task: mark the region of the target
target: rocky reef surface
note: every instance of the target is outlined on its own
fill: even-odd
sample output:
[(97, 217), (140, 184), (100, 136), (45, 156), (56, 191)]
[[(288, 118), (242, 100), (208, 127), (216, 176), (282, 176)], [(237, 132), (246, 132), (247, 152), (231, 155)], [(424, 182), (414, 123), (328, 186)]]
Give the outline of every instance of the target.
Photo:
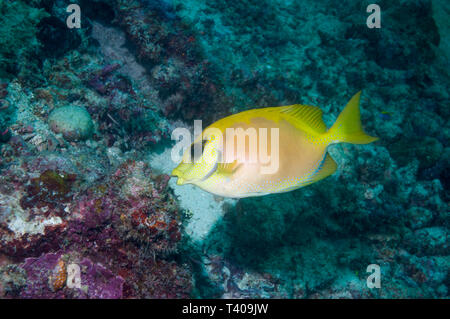
[[(377, 1), (382, 11), (381, 29), (369, 29), (366, 25), (368, 1), (318, 1), (216, 0), (212, 1), (184, 0), (70, 0), (80, 5), (82, 13), (81, 29), (69, 29), (66, 25), (68, 1), (51, 0), (15, 1), (0, 0), (0, 265), (0, 298), (185, 298), (189, 297), (236, 298), (448, 298), (450, 282), (449, 211), (450, 123), (449, 33), (450, 9), (446, 1), (414, 0)], [(363, 88), (361, 105), (362, 119), (366, 131), (380, 138), (376, 143), (360, 146), (341, 144), (330, 147), (330, 153), (339, 166), (336, 174), (316, 184), (289, 193), (237, 200), (219, 198), (187, 185), (179, 188), (168, 175), (176, 164), (170, 160), (172, 130), (177, 127), (192, 127), (194, 119), (201, 119), (205, 126), (224, 116), (250, 108), (301, 103), (321, 106), (327, 126), (331, 125), (349, 98)], [(366, 281), (370, 263), (381, 266), (381, 288), (367, 288)]]

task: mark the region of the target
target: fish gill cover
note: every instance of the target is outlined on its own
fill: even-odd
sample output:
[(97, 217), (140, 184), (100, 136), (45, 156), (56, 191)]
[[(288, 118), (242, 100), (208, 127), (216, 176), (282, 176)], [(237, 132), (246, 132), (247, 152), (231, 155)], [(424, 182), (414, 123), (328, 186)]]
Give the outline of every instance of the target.
[[(0, 298), (428, 298), (449, 298), (449, 227), (450, 101), (449, 97), (450, 7), (446, 0), (377, 1), (381, 19), (377, 23), (376, 9), (366, 10), (372, 1), (288, 0), (134, 0), (0, 1)], [(326, 179), (291, 192), (239, 199), (217, 197), (191, 185), (178, 186), (170, 174), (179, 163), (173, 161), (173, 130), (194, 127), (194, 120), (202, 120), (203, 128), (227, 116), (255, 108), (299, 104), (319, 106), (328, 129), (351, 97), (362, 89), (360, 113), (364, 131), (380, 140), (366, 145), (337, 144), (328, 146), (328, 152), (336, 163), (337, 171)], [(81, 14), (79, 29), (76, 24), (76, 9), (66, 10), (70, 4), (77, 4)]]

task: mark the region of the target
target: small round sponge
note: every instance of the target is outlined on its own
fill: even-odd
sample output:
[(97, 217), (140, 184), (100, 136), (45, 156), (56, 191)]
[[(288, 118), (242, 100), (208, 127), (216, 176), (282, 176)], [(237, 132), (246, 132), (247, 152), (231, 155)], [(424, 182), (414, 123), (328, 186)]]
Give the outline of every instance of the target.
[(69, 105), (55, 109), (49, 116), (48, 121), (50, 128), (56, 133), (61, 133), (66, 140), (71, 141), (84, 140), (88, 138), (92, 135), (94, 128), (93, 122), (91, 116), (85, 108), (78, 106)]

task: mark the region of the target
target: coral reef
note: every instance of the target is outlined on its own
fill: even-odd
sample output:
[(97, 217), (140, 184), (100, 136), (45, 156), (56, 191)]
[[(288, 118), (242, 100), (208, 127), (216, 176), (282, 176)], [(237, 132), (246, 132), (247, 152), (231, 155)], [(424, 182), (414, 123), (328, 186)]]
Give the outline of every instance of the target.
[(79, 140), (83, 140), (89, 138), (92, 134), (94, 129), (92, 120), (88, 112), (84, 108), (76, 106), (64, 106), (66, 107), (61, 107), (54, 110), (52, 112), (49, 116), (48, 120), (50, 128), (56, 133), (61, 133), (66, 140), (70, 141)]
[(0, 54), (0, 61), (2, 64), (0, 71), (0, 78), (8, 77), (19, 72), (24, 68), (28, 66), (28, 62), (31, 56), (37, 52), (39, 47), (39, 42), (37, 38), (38, 31), (37, 26), (42, 19), (48, 16), (45, 10), (36, 8), (31, 6), (24, 1), (12, 1), (2, 0), (0, 3), (0, 35), (0, 45), (1, 49)]
[[(120, 166), (107, 182), (89, 187), (84, 191), (78, 188), (74, 197), (76, 185), (72, 178), (47, 170), (39, 177), (31, 180), (29, 187), (17, 181), (20, 186), (26, 188), (21, 199), (15, 198), (17, 191), (8, 195), (2, 193), (0, 205), (2, 237), (1, 253), (16, 258), (39, 255), (26, 260), (17, 267), (26, 271), (27, 285), (21, 288), (20, 296), (30, 298), (105, 298), (138, 297), (156, 298), (189, 296), (191, 282), (190, 269), (180, 265), (174, 260), (181, 237), (181, 232), (177, 204), (167, 188), (167, 176), (153, 176), (148, 166), (141, 162), (128, 161)], [(81, 270), (81, 288), (66, 287), (67, 267), (72, 264), (78, 265)], [(36, 183), (41, 186), (38, 194), (34, 193)], [(10, 216), (11, 209), (15, 211), (14, 216)]]
[[(102, 265), (98, 263), (94, 264), (91, 260), (85, 258), (78, 260), (71, 254), (53, 253), (49, 253), (36, 258), (27, 258), (24, 263), (20, 266), (27, 274), (27, 283), (20, 296), (23, 298), (84, 298), (122, 298), (124, 280), (122, 277), (114, 275)], [(79, 277), (74, 276), (72, 277), (79, 282), (68, 284), (72, 287), (66, 287), (67, 275), (66, 263), (70, 265), (77, 265), (76, 269), (79, 271)], [(71, 272), (68, 276), (72, 276)], [(72, 278), (69, 278), (69, 283)]]

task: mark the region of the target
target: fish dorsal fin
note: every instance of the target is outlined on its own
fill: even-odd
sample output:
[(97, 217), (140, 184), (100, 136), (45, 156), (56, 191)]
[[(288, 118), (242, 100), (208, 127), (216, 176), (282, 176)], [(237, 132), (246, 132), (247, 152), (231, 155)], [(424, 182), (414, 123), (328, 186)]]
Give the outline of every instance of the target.
[(225, 175), (230, 175), (234, 173), (238, 168), (240, 165), (237, 160), (236, 160), (231, 163), (219, 163), (217, 167), (217, 171), (222, 174)]
[(327, 128), (325, 124), (322, 119), (323, 112), (320, 108), (313, 106), (296, 104), (294, 105), (280, 107), (280, 113), (288, 115), (292, 122), (300, 126), (309, 128), (315, 132), (321, 134), (326, 132)]
[(328, 153), (327, 152), (324, 159), (319, 166), (314, 174), (311, 176), (312, 182), (316, 182), (327, 177), (335, 172), (337, 168), (337, 164), (336, 163)]

